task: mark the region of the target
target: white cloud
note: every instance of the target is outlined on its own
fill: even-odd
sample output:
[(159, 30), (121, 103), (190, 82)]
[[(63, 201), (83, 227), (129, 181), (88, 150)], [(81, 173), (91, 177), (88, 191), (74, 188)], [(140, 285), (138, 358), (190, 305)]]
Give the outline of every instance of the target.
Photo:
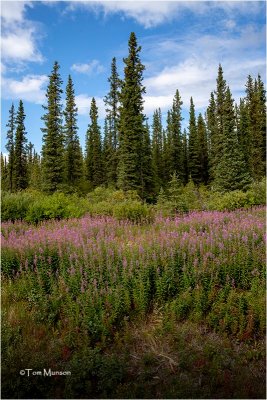
[(32, 7), (32, 2), (9, 1), (1, 2), (1, 12), (2, 34), (1, 47), (2, 59), (7, 63), (13, 62), (20, 63), (29, 61), (34, 62), (39, 62), (43, 61), (43, 57), (37, 47), (37, 42), (38, 30), (36, 26), (33, 22), (26, 19), (25, 14), (27, 7)]
[(79, 73), (82, 73), (90, 75), (93, 74), (99, 74), (103, 72), (104, 70), (104, 68), (98, 60), (92, 60), (92, 62), (85, 64), (87, 63), (83, 63), (73, 64), (70, 69)]
[(236, 26), (236, 22), (232, 19), (228, 19), (230, 20), (226, 20), (225, 22), (225, 26), (227, 29), (231, 29), (230, 30), (235, 28)]
[(14, 100), (16, 99), (20, 99), (31, 102), (39, 104), (44, 104), (45, 100), (45, 94), (46, 92), (45, 87), (48, 81), (48, 77), (44, 75), (28, 75), (19, 80), (10, 79), (4, 78), (2, 80), (2, 94), (3, 98)]
[(165, 111), (171, 108), (172, 102), (173, 102), (174, 92), (173, 94), (164, 96), (162, 95), (145, 95), (144, 98), (144, 112), (147, 116), (151, 116), (154, 112), (156, 109), (161, 108), (162, 111)]
[[(78, 108), (78, 114), (81, 115), (89, 115), (89, 114), (92, 98), (86, 94), (80, 94), (75, 97), (75, 101)], [(105, 118), (105, 106), (103, 100), (103, 98), (97, 97), (95, 97), (97, 108), (98, 106), (98, 116), (101, 120)]]
[(9, 61), (30, 61), (39, 62), (43, 60), (43, 57), (37, 49), (34, 41), (34, 37), (35, 31), (32, 29), (28, 29), (20, 28), (15, 31), (7, 33), (2, 36), (1, 50), (3, 59)]
[(19, 1), (2, 1), (1, 4), (1, 17), (4, 22), (9, 24), (14, 22), (19, 23), (17, 22), (22, 22), (24, 18), (24, 14), (26, 5), (31, 7), (32, 3), (31, 2)]
[(217, 32), (216, 35), (208, 34), (197, 36), (196, 34), (180, 35), (178, 39), (165, 37), (149, 38), (144, 41), (143, 52), (150, 66), (145, 75), (144, 84), (146, 88), (145, 105), (146, 114), (151, 114), (155, 108), (160, 107), (163, 112), (170, 109), (176, 88), (179, 90), (183, 103), (183, 109), (188, 109), (191, 95), (197, 108), (201, 112), (207, 107), (211, 91), (215, 91), (218, 66), (221, 62), (225, 78), (230, 87), (236, 102), (243, 95), (248, 74), (255, 76), (259, 73), (265, 79), (265, 67), (266, 63), (264, 51), (265, 33), (263, 29), (250, 25), (237, 30), (234, 37), (230, 32)]
[(183, 107), (188, 108), (190, 103), (190, 97), (193, 97), (196, 107), (200, 109), (207, 106), (210, 93), (214, 88), (217, 70), (214, 67), (195, 59), (189, 59), (172, 67), (165, 68), (159, 73), (143, 81), (146, 87), (146, 91), (149, 95), (145, 97), (145, 110), (149, 115), (156, 108), (160, 107), (164, 112), (171, 107), (173, 99), (176, 89), (178, 89), (183, 102)]
[(246, 13), (250, 13), (254, 14), (260, 12), (264, 7), (261, 2), (247, 1), (220, 1), (212, 0), (208, 2), (202, 1), (186, 0), (188, 1), (156, 1), (150, 0), (144, 1), (140, 0), (130, 1), (124, 1), (101, 0), (97, 1), (71, 1), (68, 5), (66, 11), (71, 11), (78, 7), (83, 7), (98, 14), (106, 16), (117, 13), (121, 14), (122, 18), (131, 18), (146, 28), (154, 27), (166, 22), (171, 21), (189, 11), (198, 14), (204, 14), (208, 15), (211, 10), (217, 9), (224, 14), (232, 17), (235, 12), (238, 15)]
[(6, 66), (4, 65), (2, 61), (1, 60), (0, 66), (0, 70), (1, 76), (5, 74), (6, 70)]

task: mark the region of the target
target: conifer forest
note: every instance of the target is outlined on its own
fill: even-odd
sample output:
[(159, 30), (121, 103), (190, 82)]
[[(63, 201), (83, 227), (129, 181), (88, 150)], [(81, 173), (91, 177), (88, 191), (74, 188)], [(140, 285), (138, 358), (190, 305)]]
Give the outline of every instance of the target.
[[(183, 123), (183, 102), (178, 87), (173, 87), (173, 104), (166, 114), (158, 107), (149, 121), (144, 111), (144, 66), (137, 36), (133, 31), (129, 37), (122, 76), (118, 73), (117, 59), (113, 56), (108, 80), (109, 90), (104, 98), (105, 120), (101, 126), (96, 98), (92, 98), (88, 116), (88, 129), (83, 133), (79, 128), (74, 82), (71, 75), (63, 83), (59, 62), (55, 61), (49, 74), (41, 122), (42, 147), (39, 153), (27, 137), (27, 111), (21, 99), (16, 108), (11, 101), (6, 132), (6, 154), (1, 153), (2, 256), (2, 398), (63, 398), (67, 399), (90, 398), (174, 398), (179, 399), (226, 398), (257, 399), (266, 398), (265, 360), (265, 341), (266, 319), (265, 311), (266, 95), (264, 80), (260, 75), (247, 77), (243, 97), (235, 100), (224, 76), (223, 63), (218, 65), (217, 78), (204, 111), (198, 114), (191, 96), (187, 128)], [(85, 137), (85, 148), (80, 145), (80, 136)]]

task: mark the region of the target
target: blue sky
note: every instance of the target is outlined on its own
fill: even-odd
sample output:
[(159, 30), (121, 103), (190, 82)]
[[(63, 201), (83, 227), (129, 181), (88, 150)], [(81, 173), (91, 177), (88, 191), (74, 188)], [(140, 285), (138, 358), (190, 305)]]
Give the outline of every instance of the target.
[(1, 1), (2, 45), (1, 68), (2, 113), (1, 123), (2, 137), (2, 149), (4, 153), (6, 127), (8, 112), (12, 102), (17, 106), (19, 99), (23, 99), (26, 115), (25, 124), (29, 141), (33, 142), (37, 151), (41, 151), (42, 139), (41, 128), (43, 124), (40, 118), (43, 113), (42, 104), (45, 104), (45, 93), (49, 74), (55, 60), (59, 61), (64, 91), (68, 74), (72, 74), (79, 113), (78, 123), (81, 143), (84, 147), (85, 134), (89, 121), (89, 109), (92, 96), (96, 98), (99, 109), (100, 124), (104, 123), (104, 107), (102, 99), (109, 89), (107, 80), (110, 74), (110, 66), (112, 57), (116, 56), (119, 73), (123, 78), (123, 57), (127, 57), (127, 44), (130, 32), (134, 31), (142, 48), (141, 59), (145, 65), (144, 82), (146, 89), (144, 106), (146, 114), (150, 119), (156, 107), (161, 107), (164, 118), (171, 105), (175, 90), (179, 89), (183, 103), (184, 128), (187, 126), (190, 95), (194, 100), (197, 111), (203, 112), (208, 104), (211, 91), (215, 89), (218, 64), (222, 64), (225, 77), (237, 102), (244, 93), (244, 86), (249, 73), (255, 78), (259, 72), (265, 81), (265, 52), (266, 6), (264, 1), (207, 2), (201, 1), (138, 1), (74, 1), (70, 2), (38, 1)]

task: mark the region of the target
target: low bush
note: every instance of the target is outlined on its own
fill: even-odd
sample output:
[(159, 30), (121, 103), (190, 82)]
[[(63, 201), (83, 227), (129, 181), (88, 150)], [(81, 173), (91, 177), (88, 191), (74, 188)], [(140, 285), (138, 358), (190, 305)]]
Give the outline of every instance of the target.
[(174, 177), (170, 183), (169, 187), (166, 191), (161, 190), (156, 207), (157, 211), (161, 213), (164, 216), (172, 216), (178, 213), (182, 213), (192, 211), (199, 211), (204, 210), (211, 211), (215, 210), (220, 211), (232, 211), (239, 208), (248, 208), (257, 205), (266, 205), (266, 184), (265, 179), (259, 182), (254, 182), (246, 192), (239, 190), (223, 193), (210, 190), (204, 186), (196, 187), (191, 180), (186, 186), (182, 186)]
[(222, 194), (217, 192), (211, 193), (207, 203), (208, 203), (208, 209), (210, 210), (227, 211), (231, 211), (240, 208), (244, 208), (249, 207), (253, 205), (251, 202), (247, 192), (243, 192), (239, 190), (238, 190)]
[(266, 180), (264, 177), (260, 182), (256, 182), (252, 183), (247, 193), (248, 196), (250, 200), (250, 203), (254, 205), (265, 205), (266, 203)]
[(12, 193), (6, 192), (2, 192), (1, 209), (1, 215), (2, 221), (12, 220), (12, 221), (25, 219), (29, 208), (35, 201), (40, 196), (40, 192), (31, 192), (23, 191), (25, 192)]
[(124, 219), (130, 220), (130, 221), (135, 223), (150, 222), (153, 220), (153, 213), (152, 208), (145, 204), (143, 204), (136, 200), (134, 201), (130, 201), (128, 200), (117, 204), (113, 209), (113, 216), (119, 220), (126, 220)]
[(266, 186), (265, 179), (260, 182), (254, 183), (250, 186), (249, 190), (245, 192), (238, 190), (230, 192), (224, 193), (215, 192), (203, 186), (198, 187), (191, 181), (184, 187), (174, 175), (168, 189), (160, 191), (157, 204), (152, 206), (142, 202), (136, 191), (129, 191), (115, 190), (111, 188), (98, 187), (84, 197), (79, 196), (77, 193), (68, 194), (61, 192), (56, 192), (51, 195), (32, 190), (14, 193), (2, 192), (2, 221), (7, 221), (24, 220), (31, 223), (37, 223), (44, 220), (70, 218), (78, 218), (83, 216), (88, 213), (92, 216), (97, 215), (113, 216), (119, 220), (128, 219), (134, 222), (152, 221), (154, 210), (164, 216), (173, 216), (180, 213), (205, 210), (231, 211), (240, 208), (247, 208), (256, 205), (262, 205), (266, 204), (266, 198), (265, 194)]

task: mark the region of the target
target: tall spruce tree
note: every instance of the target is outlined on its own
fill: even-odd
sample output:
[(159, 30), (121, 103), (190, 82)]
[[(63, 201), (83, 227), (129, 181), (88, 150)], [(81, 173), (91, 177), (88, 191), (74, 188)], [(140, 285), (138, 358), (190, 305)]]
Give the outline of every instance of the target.
[[(116, 178), (117, 168), (113, 169), (114, 165), (112, 165), (111, 166), (114, 153), (114, 151), (111, 132), (108, 125), (109, 125), (107, 118), (105, 118), (104, 123), (103, 134), (104, 132), (103, 149), (103, 180), (106, 186), (109, 186), (114, 187), (116, 184), (116, 179), (114, 180), (114, 175), (115, 177)], [(115, 176), (114, 174), (115, 171)]]
[(18, 110), (15, 121), (16, 125), (15, 139), (14, 148), (14, 186), (16, 190), (20, 190), (25, 189), (28, 185), (27, 162), (27, 140), (25, 127), (24, 122), (25, 118), (24, 107), (21, 99), (19, 102)]
[(43, 188), (46, 191), (50, 193), (59, 189), (64, 179), (64, 138), (62, 126), (62, 109), (61, 96), (63, 92), (61, 88), (62, 82), (59, 72), (60, 67), (57, 61), (54, 64), (51, 74), (49, 77), (49, 82), (46, 95), (47, 101), (47, 105), (42, 107), (47, 111), (42, 118), (46, 127), (40, 129), (43, 133), (42, 160)]
[(257, 125), (259, 129), (259, 145), (261, 149), (261, 170), (259, 175), (257, 179), (266, 175), (266, 92), (265, 87), (260, 75), (258, 75), (255, 85), (256, 90), (257, 94), (258, 104), (258, 120)]
[[(213, 163), (217, 166), (219, 161), (224, 139), (224, 126), (223, 126), (225, 114), (227, 112), (225, 108), (226, 94), (227, 89), (226, 80), (224, 79), (222, 66), (219, 64), (217, 81), (217, 86), (215, 94), (216, 110), (216, 126), (217, 124), (216, 134), (214, 137), (214, 153), (213, 151), (214, 158)], [(231, 114), (234, 120), (236, 118)]]
[(169, 182), (171, 178), (173, 173), (173, 169), (172, 156), (171, 157), (172, 151), (172, 120), (171, 111), (169, 110), (167, 111), (166, 126), (166, 130), (163, 131), (163, 151), (164, 173), (164, 182)]
[(184, 180), (183, 184), (187, 184), (189, 180), (189, 176), (188, 159), (188, 142), (186, 129), (185, 128), (182, 137), (182, 149), (183, 159), (182, 157), (183, 163), (184, 176)]
[(114, 57), (111, 64), (111, 75), (108, 80), (110, 85), (110, 89), (109, 93), (105, 96), (104, 101), (106, 108), (106, 124), (104, 132), (104, 160), (106, 175), (105, 179), (107, 184), (115, 185), (117, 180), (118, 156), (118, 137), (119, 133), (118, 129), (119, 123), (119, 101), (121, 82), (117, 71), (116, 58)]
[(6, 148), (8, 152), (8, 161), (6, 173), (7, 174), (6, 181), (6, 189), (11, 191), (12, 192), (14, 188), (14, 151), (15, 129), (15, 110), (13, 102), (9, 111), (9, 118), (8, 122), (6, 126), (8, 127)]
[(227, 87), (224, 103), (224, 111), (222, 120), (223, 132), (223, 140), (221, 144), (221, 148), (220, 159), (215, 170), (215, 177), (214, 184), (217, 189), (221, 191), (242, 190), (246, 188), (250, 182), (250, 177), (246, 169), (245, 161), (238, 141), (237, 132), (235, 124), (235, 119), (233, 101), (229, 87)]
[(160, 108), (155, 111), (153, 115), (152, 130), (152, 164), (155, 176), (155, 189), (158, 193), (160, 189), (164, 184), (164, 173), (163, 150), (163, 132), (161, 112)]
[(41, 165), (41, 161), (40, 157), (36, 151), (34, 149), (33, 154), (33, 158), (29, 176), (29, 186), (34, 189), (40, 189), (40, 188), (42, 184)]
[(103, 161), (101, 139), (101, 135), (100, 128), (98, 124), (98, 110), (95, 99), (92, 97), (90, 112), (90, 119), (91, 121), (88, 127), (86, 138), (86, 157), (85, 161), (86, 167), (86, 178), (90, 184), (93, 189), (103, 183)]
[(209, 174), (211, 182), (214, 178), (214, 170), (216, 167), (217, 160), (216, 147), (216, 140), (218, 132), (218, 128), (216, 116), (216, 105), (214, 93), (212, 91), (211, 96), (209, 101), (209, 105), (207, 109), (207, 141), (208, 145), (209, 165)]
[(188, 156), (189, 174), (189, 175), (192, 180), (193, 180), (194, 184), (199, 184), (201, 179), (200, 176), (201, 175), (200, 170), (201, 168), (199, 156), (199, 145), (197, 132), (197, 128), (194, 103), (192, 97), (190, 99), (189, 126)]
[(129, 52), (128, 57), (124, 59), (125, 66), (124, 71), (124, 78), (122, 85), (120, 99), (121, 106), (120, 107), (119, 143), (118, 187), (124, 190), (137, 190), (140, 195), (145, 192), (144, 187), (144, 177), (150, 172), (142, 170), (147, 167), (142, 162), (142, 158), (144, 142), (144, 135), (146, 135), (145, 118), (143, 112), (143, 96), (145, 89), (142, 84), (143, 78), (143, 72), (145, 68), (140, 59), (140, 55), (141, 48), (137, 43), (136, 35), (132, 32), (129, 39), (128, 46)]
[(79, 140), (78, 133), (77, 119), (78, 109), (75, 103), (75, 95), (74, 88), (71, 76), (69, 74), (66, 90), (66, 106), (64, 111), (65, 123), (64, 127), (65, 145), (65, 178), (67, 184), (73, 187), (78, 186), (80, 182), (83, 175), (83, 159), (82, 152)]
[(2, 191), (9, 190), (8, 173), (8, 166), (7, 161), (5, 156), (4, 158), (2, 151), (1, 153), (1, 189)]
[(236, 120), (237, 132), (238, 140), (240, 147), (241, 150), (243, 154), (246, 165), (246, 168), (249, 172), (250, 168), (251, 146), (251, 142), (249, 134), (248, 123), (248, 108), (244, 99), (241, 98), (240, 101), (239, 106), (236, 106)]
[(252, 77), (249, 74), (246, 86), (246, 97), (245, 101), (247, 112), (247, 129), (246, 133), (248, 144), (249, 155), (248, 160), (250, 174), (254, 180), (259, 180), (264, 176), (266, 163), (266, 98), (264, 86), (259, 75), (257, 80), (253, 81)]
[(171, 145), (170, 152), (171, 174), (175, 173), (178, 178), (183, 182), (185, 182), (185, 172), (183, 168), (183, 161), (182, 142), (181, 121), (182, 123), (181, 107), (183, 103), (178, 90), (177, 89), (173, 100), (173, 104), (170, 115), (170, 128), (169, 126), (170, 134), (170, 141)]
[(148, 123), (146, 122), (145, 128), (143, 132), (142, 144), (141, 157), (141, 190), (140, 194), (142, 199), (145, 199), (149, 201), (153, 201), (155, 194), (155, 174), (152, 163), (152, 150), (150, 136), (150, 131)]
[(206, 125), (203, 117), (201, 113), (200, 113), (198, 117), (197, 124), (197, 146), (199, 161), (199, 172), (198, 183), (201, 183), (207, 185), (209, 178), (208, 152), (207, 135)]

